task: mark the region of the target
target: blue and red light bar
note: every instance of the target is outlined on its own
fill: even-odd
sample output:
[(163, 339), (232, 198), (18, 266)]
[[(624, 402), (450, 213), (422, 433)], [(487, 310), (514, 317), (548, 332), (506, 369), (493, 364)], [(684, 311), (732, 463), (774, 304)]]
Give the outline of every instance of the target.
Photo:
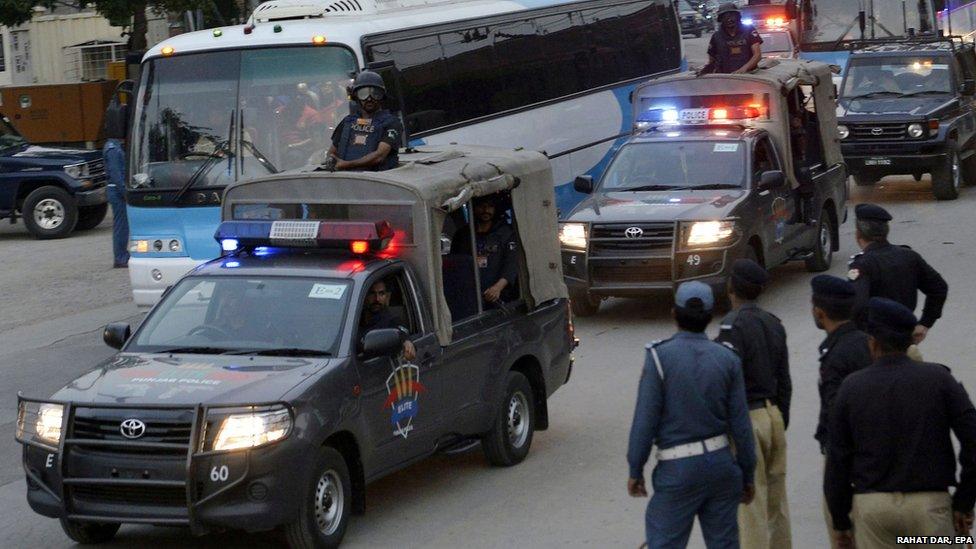
[(367, 222), (353, 221), (326, 221), (280, 220), (278, 221), (223, 221), (215, 233), (215, 237), (224, 252), (263, 247), (336, 249), (346, 249), (355, 254), (383, 251), (394, 237), (395, 231), (388, 221)]
[(653, 107), (642, 112), (638, 117), (635, 128), (640, 131), (648, 130), (657, 126), (681, 126), (740, 123), (763, 117), (762, 105), (755, 105), (702, 108), (689, 108), (680, 110), (670, 107)]

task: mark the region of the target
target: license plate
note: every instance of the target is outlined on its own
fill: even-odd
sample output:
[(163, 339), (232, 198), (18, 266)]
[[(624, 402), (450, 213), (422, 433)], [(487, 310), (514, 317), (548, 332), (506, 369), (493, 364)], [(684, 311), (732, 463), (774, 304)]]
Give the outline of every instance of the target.
[(892, 164), (891, 158), (878, 157), (876, 158), (869, 158), (864, 161), (865, 165), (870, 166), (887, 166)]
[(697, 108), (695, 109), (683, 109), (680, 114), (681, 120), (687, 122), (707, 122), (708, 119), (709, 109), (705, 108)]

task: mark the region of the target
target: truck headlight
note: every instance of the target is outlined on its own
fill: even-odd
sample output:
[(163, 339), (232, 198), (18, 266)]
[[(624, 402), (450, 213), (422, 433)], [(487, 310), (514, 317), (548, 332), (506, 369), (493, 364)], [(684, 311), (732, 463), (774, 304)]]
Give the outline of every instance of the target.
[(924, 129), (922, 125), (918, 123), (912, 123), (907, 128), (907, 133), (909, 137), (914, 138), (921, 138), (924, 134)]
[(559, 238), (560, 242), (564, 247), (582, 250), (585, 250), (587, 246), (587, 228), (586, 224), (578, 223), (561, 223), (559, 229)]
[(838, 125), (837, 130), (839, 139), (843, 140), (848, 138), (850, 134), (849, 128), (844, 125)]
[(683, 224), (684, 243), (686, 247), (699, 247), (720, 246), (730, 244), (735, 240), (735, 226), (733, 221), (700, 221)]
[(87, 165), (83, 163), (68, 165), (63, 167), (63, 169), (67, 175), (75, 179), (79, 179), (85, 175)]
[(53, 445), (58, 445), (61, 439), (63, 412), (64, 407), (60, 404), (46, 403), (41, 403), (38, 409), (35, 431), (38, 438)]
[(292, 425), (292, 418), (288, 409), (282, 408), (268, 411), (229, 415), (223, 420), (217, 433), (213, 447), (213, 451), (223, 451), (257, 447), (266, 444), (282, 439), (290, 432)]

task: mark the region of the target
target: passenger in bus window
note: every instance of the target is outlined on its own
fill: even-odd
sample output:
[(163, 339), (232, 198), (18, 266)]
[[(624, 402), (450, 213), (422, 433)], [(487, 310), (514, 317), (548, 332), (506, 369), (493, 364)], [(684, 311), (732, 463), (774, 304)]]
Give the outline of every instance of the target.
[(753, 27), (741, 24), (741, 13), (733, 3), (725, 3), (720, 6), (717, 16), (721, 27), (711, 37), (708, 48), (709, 62), (698, 74), (721, 73), (729, 73), (738, 74), (750, 72), (756, 68), (762, 56), (761, 49), (762, 39), (758, 33)]
[(381, 75), (371, 71), (363, 71), (356, 78), (353, 84), (353, 95), (359, 107), (360, 112), (348, 115), (339, 124), (332, 136), (332, 145), (322, 165), (326, 170), (363, 170), (380, 171), (395, 168), (398, 164), (398, 151), (403, 133), (402, 125), (398, 118), (383, 107), (386, 90)]

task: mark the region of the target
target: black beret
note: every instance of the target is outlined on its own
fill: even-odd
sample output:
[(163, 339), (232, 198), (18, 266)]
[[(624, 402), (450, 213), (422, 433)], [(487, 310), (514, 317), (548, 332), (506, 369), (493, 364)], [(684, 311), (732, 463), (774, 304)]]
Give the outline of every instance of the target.
[(814, 276), (810, 284), (814, 295), (819, 297), (839, 300), (854, 299), (856, 294), (854, 286), (851, 282), (845, 279), (825, 274)]
[(892, 220), (892, 216), (883, 208), (875, 204), (865, 203), (856, 205), (855, 210), (856, 219), (865, 220), (870, 220), (887, 222)]
[(763, 286), (769, 281), (769, 274), (764, 268), (754, 261), (750, 259), (738, 259), (732, 264), (731, 276), (739, 280), (755, 286)]
[(874, 297), (869, 300), (867, 305), (868, 311), (867, 333), (880, 339), (902, 339), (911, 336), (918, 322), (917, 318), (910, 309), (900, 303), (886, 298)]

